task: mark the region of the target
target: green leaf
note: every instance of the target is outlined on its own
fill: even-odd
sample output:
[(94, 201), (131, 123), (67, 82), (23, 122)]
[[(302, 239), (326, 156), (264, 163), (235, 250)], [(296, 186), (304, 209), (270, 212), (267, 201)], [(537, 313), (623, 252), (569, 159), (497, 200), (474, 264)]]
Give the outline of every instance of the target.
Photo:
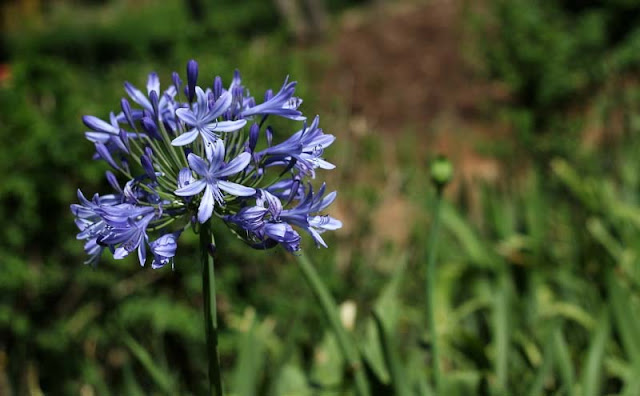
[(122, 340), (129, 349), (133, 355), (147, 372), (159, 388), (166, 394), (176, 394), (173, 380), (171, 374), (163, 370), (154, 363), (154, 358), (146, 351), (144, 347), (137, 342), (130, 334), (124, 332), (122, 336)]
[(604, 378), (603, 362), (606, 345), (609, 339), (610, 327), (608, 311), (603, 310), (592, 338), (582, 372), (581, 386), (581, 395), (588, 396), (596, 396), (601, 394), (601, 385)]
[(552, 336), (553, 354), (558, 365), (561, 377), (566, 389), (573, 389), (575, 381), (573, 366), (567, 343), (562, 332), (562, 327), (559, 323), (552, 331)]
[(258, 334), (259, 326), (254, 314), (249, 317), (250, 323), (249, 328), (242, 334), (238, 354), (238, 361), (233, 374), (232, 387), (234, 394), (241, 396), (251, 396), (256, 394), (263, 370), (265, 358), (265, 348)]
[(407, 388), (408, 382), (406, 377), (404, 368), (401, 366), (394, 343), (391, 338), (391, 334), (387, 330), (379, 314), (374, 309), (373, 316), (378, 332), (380, 344), (382, 348), (387, 369), (390, 374), (392, 387), (393, 387), (395, 396), (409, 396), (409, 391)]

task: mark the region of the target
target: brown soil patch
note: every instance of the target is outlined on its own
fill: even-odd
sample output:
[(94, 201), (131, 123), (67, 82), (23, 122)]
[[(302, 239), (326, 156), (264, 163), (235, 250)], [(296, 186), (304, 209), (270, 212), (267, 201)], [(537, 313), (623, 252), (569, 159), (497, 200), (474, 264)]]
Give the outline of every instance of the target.
[[(479, 76), (477, 68), (462, 54), (463, 42), (471, 33), (463, 29), (464, 0), (434, 0), (427, 2), (403, 2), (378, 6), (373, 9), (348, 12), (342, 19), (334, 39), (326, 50), (337, 58), (321, 84), (325, 97), (339, 97), (344, 103), (347, 120), (346, 125), (353, 136), (374, 131), (392, 141), (408, 131), (419, 135), (418, 144), (422, 149), (444, 153), (466, 164), (459, 170), (472, 173), (461, 175), (461, 179), (468, 180), (479, 178), (484, 179), (484, 170), (477, 175), (473, 174), (475, 167), (468, 164), (476, 159), (484, 164), (492, 159), (480, 156), (474, 146), (479, 141), (500, 138), (506, 134), (506, 127), (495, 127), (495, 120), (487, 120), (487, 103), (506, 100), (508, 95), (504, 89)], [(498, 175), (492, 174), (489, 179), (497, 179)]]
[[(456, 169), (456, 178), (448, 193), (456, 196), (462, 185), (479, 182), (498, 183), (503, 177), (502, 168), (496, 159), (480, 153), (477, 147), (478, 143), (508, 137), (508, 128), (488, 117), (490, 104), (508, 100), (508, 94), (504, 88), (488, 81), (481, 75), (469, 56), (462, 55), (473, 32), (464, 29), (464, 0), (443, 0), (383, 2), (378, 6), (347, 12), (340, 21), (332, 39), (326, 45), (326, 50), (335, 60), (319, 84), (322, 97), (340, 99), (339, 114), (343, 118), (331, 126), (331, 132), (356, 141), (366, 135), (374, 133), (384, 139), (386, 148), (394, 149), (405, 134), (414, 134), (416, 155), (426, 157), (430, 154), (441, 153), (450, 157)], [(376, 235), (402, 245), (407, 236), (398, 232), (394, 224), (401, 228), (413, 216), (408, 207), (399, 201), (393, 207), (398, 210), (381, 210), (376, 213), (379, 220), (374, 226)], [(360, 183), (379, 183), (380, 178), (368, 181), (366, 169), (362, 169), (353, 182)], [(469, 201), (477, 201), (477, 196), (470, 194)], [(464, 189), (479, 192), (477, 188)], [(381, 225), (390, 225), (383, 231)]]

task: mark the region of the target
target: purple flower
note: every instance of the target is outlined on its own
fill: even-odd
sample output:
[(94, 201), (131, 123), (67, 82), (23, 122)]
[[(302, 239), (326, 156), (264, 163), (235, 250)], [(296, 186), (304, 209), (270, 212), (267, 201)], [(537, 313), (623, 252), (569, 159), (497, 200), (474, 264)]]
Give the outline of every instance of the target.
[(300, 250), (300, 244), (301, 238), (297, 232), (287, 223), (282, 220), (280, 216), (282, 212), (282, 205), (279, 199), (275, 196), (264, 190), (260, 190), (256, 202), (256, 206), (244, 208), (234, 215), (225, 217), (226, 220), (237, 224), (262, 243), (255, 244), (256, 247), (261, 248), (276, 245), (264, 243), (269, 239), (282, 245), (287, 251), (294, 252)]
[[(153, 255), (152, 268), (160, 268), (173, 263), (180, 233), (197, 221), (203, 223), (218, 215), (254, 248), (269, 248), (280, 244), (289, 252), (299, 251), (301, 243), (301, 229), (311, 234), (318, 246), (327, 246), (319, 234), (342, 227), (339, 221), (321, 213), (335, 198), (335, 192), (325, 195), (324, 184), (315, 195), (306, 180), (315, 177), (315, 169), (331, 169), (335, 167), (323, 158), (324, 151), (336, 138), (320, 130), (318, 117), (284, 141), (278, 141), (270, 125), (262, 127), (269, 114), (295, 120), (306, 120), (299, 108), (302, 100), (295, 96), (296, 83), (286, 78), (278, 92), (267, 90), (261, 103), (257, 104), (255, 99), (244, 86), (239, 71), (235, 71), (230, 85), (225, 89), (221, 78), (216, 76), (210, 89), (197, 86), (199, 69), (196, 60), (189, 60), (184, 83), (176, 72), (172, 76), (172, 85), (162, 92), (157, 73), (149, 74), (144, 91), (126, 81), (124, 85), (127, 96), (119, 101), (119, 109), (106, 120), (84, 115), (83, 120), (88, 129), (85, 135), (96, 147), (94, 158), (103, 160), (120, 173), (119, 178), (109, 171), (106, 178), (116, 192), (110, 195), (95, 195), (90, 201), (78, 192), (79, 204), (70, 205), (79, 231), (77, 238), (83, 240), (90, 263), (96, 263), (103, 250), (109, 249), (118, 260), (136, 251), (141, 265), (145, 264), (148, 248)], [(266, 150), (260, 146), (264, 134)], [(243, 130), (248, 121), (251, 127)], [(288, 173), (290, 178), (281, 180)]]
[(238, 225), (263, 243), (255, 245), (262, 248), (269, 245), (264, 243), (267, 238), (279, 243), (288, 251), (293, 252), (300, 249), (300, 236), (291, 226), (296, 226), (301, 228), (311, 235), (317, 246), (328, 247), (320, 234), (327, 230), (335, 230), (341, 228), (342, 224), (339, 220), (327, 215), (314, 215), (325, 209), (335, 200), (337, 193), (333, 192), (323, 197), (326, 188), (324, 183), (315, 195), (310, 185), (304, 198), (293, 209), (283, 209), (282, 203), (278, 197), (265, 190), (260, 190), (256, 202), (256, 206), (244, 208), (234, 215), (226, 216), (224, 219)]
[(87, 264), (96, 265), (105, 247), (98, 244), (97, 239), (103, 231), (107, 228), (107, 224), (97, 212), (101, 206), (109, 206), (119, 204), (122, 198), (122, 195), (105, 195), (101, 197), (96, 194), (91, 201), (86, 199), (79, 189), (77, 193), (80, 204), (71, 204), (71, 210), (75, 217), (75, 221), (76, 225), (80, 231), (77, 235), (77, 239), (86, 240), (84, 247), (85, 252), (90, 256), (84, 263)]
[(186, 145), (194, 141), (200, 134), (209, 147), (214, 144), (218, 139), (216, 132), (232, 132), (241, 128), (246, 124), (246, 120), (226, 121), (216, 121), (230, 106), (232, 98), (229, 92), (224, 93), (210, 106), (208, 96), (200, 87), (195, 87), (197, 101), (193, 104), (191, 109), (183, 108), (176, 110), (176, 114), (180, 120), (193, 128), (174, 139), (171, 144), (175, 146), (181, 146)]
[(327, 230), (335, 230), (342, 227), (342, 223), (338, 220), (327, 215), (312, 215), (326, 209), (336, 198), (337, 192), (332, 192), (323, 197), (326, 186), (324, 182), (318, 192), (314, 194), (311, 185), (308, 186), (308, 191), (305, 197), (295, 208), (284, 210), (280, 213), (280, 218), (284, 221), (297, 226), (303, 229), (310, 234), (318, 246), (328, 247), (320, 235), (320, 234)]
[[(150, 73), (148, 77), (147, 87), (147, 95), (145, 95), (137, 88), (128, 82), (124, 82), (125, 90), (134, 102), (143, 107), (143, 109), (154, 115), (162, 121), (166, 122), (170, 125), (174, 125), (175, 121), (174, 115), (176, 106), (174, 100), (174, 98), (177, 92), (176, 88), (172, 84), (160, 97), (160, 84), (159, 79), (156, 73)], [(138, 119), (142, 117), (142, 111), (132, 111), (133, 119)], [(152, 95), (154, 91), (158, 102), (154, 107), (154, 101), (150, 99)]]
[(176, 232), (163, 235), (149, 244), (151, 250), (154, 256), (152, 263), (152, 268), (156, 269), (164, 267), (166, 264), (171, 263), (173, 269), (173, 260), (177, 247), (177, 240), (181, 233), (181, 230)]
[(298, 109), (303, 100), (293, 96), (297, 82), (288, 82), (288, 76), (284, 82), (283, 86), (277, 94), (265, 100), (265, 102), (261, 104), (245, 108), (240, 115), (243, 117), (249, 117), (255, 115), (267, 115), (272, 114), (300, 121), (306, 119)]
[[(97, 239), (97, 243), (114, 246), (119, 245), (115, 250), (113, 255), (115, 259), (122, 259), (132, 252), (137, 249), (140, 265), (144, 266), (146, 259), (146, 245), (148, 238), (146, 230), (149, 224), (157, 214), (150, 213), (136, 220), (132, 217), (126, 217), (126, 222), (118, 221), (113, 221), (116, 225), (111, 227), (101, 236)], [(126, 209), (121, 215), (127, 216)]]
[(305, 175), (310, 175), (315, 178), (314, 169), (318, 168), (327, 169), (334, 169), (336, 166), (328, 162), (321, 158), (324, 149), (330, 146), (335, 139), (335, 135), (325, 134), (318, 126), (320, 118), (316, 116), (310, 126), (306, 126), (302, 129), (293, 134), (290, 138), (279, 144), (268, 148), (259, 153), (259, 156), (269, 156), (267, 163), (269, 165), (289, 165), (293, 158), (297, 162), (293, 165)]
[(222, 179), (232, 175), (237, 174), (246, 168), (250, 161), (250, 154), (245, 152), (241, 154), (225, 166), (224, 162), (225, 148), (222, 141), (218, 141), (212, 148), (211, 155), (209, 158), (209, 163), (198, 156), (192, 153), (188, 155), (188, 162), (192, 170), (202, 178), (176, 190), (174, 194), (184, 197), (194, 196), (204, 190), (204, 194), (201, 200), (198, 211), (198, 219), (201, 224), (205, 222), (211, 217), (215, 202), (219, 205), (224, 205), (224, 197), (221, 190), (236, 196), (250, 196), (255, 194), (255, 189)]
[(266, 236), (282, 245), (288, 252), (295, 252), (300, 250), (300, 244), (301, 238), (299, 234), (292, 228), (290, 224), (281, 222), (279, 223), (270, 222), (265, 224), (263, 231)]

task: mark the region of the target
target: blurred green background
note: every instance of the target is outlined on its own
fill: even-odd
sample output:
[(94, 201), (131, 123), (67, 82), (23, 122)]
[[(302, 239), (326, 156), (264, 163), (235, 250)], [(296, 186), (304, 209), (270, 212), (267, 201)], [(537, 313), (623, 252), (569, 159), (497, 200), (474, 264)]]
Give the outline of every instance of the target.
[[(186, 60), (195, 59), (200, 63), (200, 84), (209, 84), (217, 74), (227, 83), (236, 67), (257, 98), (268, 88), (278, 88), (287, 74), (297, 81), (305, 115), (320, 114), (323, 129), (339, 137), (325, 156), (339, 168), (317, 175), (340, 193), (331, 213), (342, 220), (345, 228), (327, 237), (331, 248), (319, 250), (307, 242), (306, 251), (341, 306), (344, 323), (358, 341), (377, 395), (393, 394), (393, 380), (370, 311), (377, 309), (402, 366), (407, 383), (416, 394), (427, 388), (431, 335), (426, 331), (424, 277), (434, 192), (428, 177), (428, 161), (438, 153), (450, 156), (457, 173), (447, 190), (439, 248), (436, 313), (446, 394), (513, 395), (564, 394), (579, 395), (640, 394), (640, 2), (633, 0), (406, 0), (402, 1), (190, 0), (145, 1), (135, 0), (16, 0), (2, 3), (0, 65), (0, 395), (88, 395), (203, 394), (207, 385), (199, 262), (195, 237), (182, 237), (174, 271), (140, 268), (134, 259), (115, 261), (105, 255), (97, 270), (83, 265), (84, 256), (69, 209), (79, 187), (88, 195), (109, 190), (103, 176), (107, 165), (90, 160), (94, 147), (83, 138), (82, 114), (104, 117), (118, 108), (125, 80), (144, 87), (148, 72), (157, 71), (165, 87), (174, 69), (184, 75)], [(351, 395), (350, 379), (295, 261), (282, 250), (252, 251), (220, 227), (218, 234), (217, 282), (223, 374), (226, 388), (234, 395)]]

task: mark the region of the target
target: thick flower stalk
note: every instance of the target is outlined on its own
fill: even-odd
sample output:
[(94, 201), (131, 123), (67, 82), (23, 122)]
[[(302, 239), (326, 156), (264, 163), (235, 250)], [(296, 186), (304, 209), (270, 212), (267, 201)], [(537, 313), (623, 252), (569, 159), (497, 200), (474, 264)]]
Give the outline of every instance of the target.
[[(200, 229), (200, 224), (210, 221), (213, 230), (226, 226), (253, 248), (263, 249), (281, 245), (289, 252), (300, 251), (301, 231), (308, 233), (318, 246), (327, 246), (320, 233), (342, 227), (340, 221), (321, 213), (335, 200), (336, 192), (326, 193), (324, 183), (315, 191), (311, 184), (317, 168), (333, 170), (334, 166), (323, 158), (324, 151), (336, 138), (320, 130), (318, 116), (309, 125), (299, 108), (303, 100), (294, 96), (296, 84), (287, 78), (277, 94), (268, 89), (259, 105), (244, 87), (239, 73), (235, 72), (228, 87), (217, 76), (210, 87), (197, 85), (198, 65), (194, 60), (187, 64), (187, 85), (175, 72), (168, 88), (162, 90), (156, 73), (149, 74), (145, 93), (127, 81), (124, 86), (128, 98), (122, 98), (119, 111), (110, 112), (108, 120), (89, 115), (82, 118), (87, 127), (86, 138), (95, 145), (94, 159), (103, 159), (120, 177), (108, 170), (107, 178), (114, 191), (106, 195), (95, 195), (89, 200), (78, 190), (79, 203), (70, 205), (79, 229), (78, 239), (84, 240), (89, 263), (96, 265), (104, 251), (109, 250), (117, 260), (135, 252), (142, 267), (150, 260), (154, 269), (173, 263), (180, 235), (188, 228)], [(283, 117), (300, 125), (293, 134), (278, 143), (274, 142), (276, 133), (266, 120), (270, 117)], [(277, 136), (286, 136), (285, 132), (278, 131)]]

